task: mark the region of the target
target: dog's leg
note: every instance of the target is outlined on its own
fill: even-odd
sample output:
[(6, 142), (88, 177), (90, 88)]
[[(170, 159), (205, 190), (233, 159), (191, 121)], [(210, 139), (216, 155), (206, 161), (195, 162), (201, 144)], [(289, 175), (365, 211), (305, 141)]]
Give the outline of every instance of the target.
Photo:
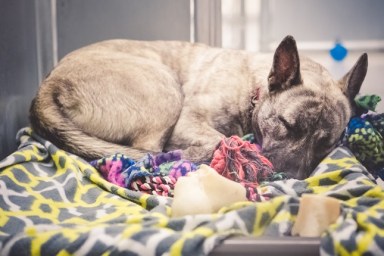
[(165, 148), (166, 151), (177, 149), (183, 149), (183, 158), (195, 162), (206, 162), (210, 160), (215, 149), (218, 144), (225, 136), (221, 133), (215, 129), (206, 122), (202, 120), (195, 116), (182, 113)]

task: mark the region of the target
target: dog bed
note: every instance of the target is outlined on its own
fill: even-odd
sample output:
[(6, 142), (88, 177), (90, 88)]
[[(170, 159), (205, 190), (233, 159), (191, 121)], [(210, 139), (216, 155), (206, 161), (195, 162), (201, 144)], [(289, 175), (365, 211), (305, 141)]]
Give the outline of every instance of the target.
[(267, 195), (269, 200), (259, 202), (243, 201), (221, 209), (217, 213), (171, 218), (171, 197), (151, 194), (121, 187), (108, 181), (93, 165), (74, 155), (65, 152), (38, 136), (29, 128), (23, 128), (17, 135), (20, 145), (18, 150), (0, 162), (0, 255), (168, 255), (205, 255), (216, 252), (232, 237), (261, 237), (282, 238), (291, 236), (291, 230), (297, 215), (300, 197), (305, 193), (326, 195), (341, 200), (341, 214), (337, 221), (325, 231), (319, 241), (318, 252), (324, 255), (347, 254), (384, 254), (384, 190), (377, 185), (373, 176), (355, 157), (347, 147), (339, 146), (323, 160), (310, 177), (305, 180), (288, 179), (268, 182), (259, 186), (263, 195)]

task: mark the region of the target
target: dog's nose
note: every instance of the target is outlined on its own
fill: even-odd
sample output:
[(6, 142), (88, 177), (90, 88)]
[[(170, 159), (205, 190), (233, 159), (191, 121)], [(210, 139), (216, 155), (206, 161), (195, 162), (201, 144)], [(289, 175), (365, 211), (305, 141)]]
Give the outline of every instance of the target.
[[(306, 156), (293, 155), (292, 153), (283, 152), (283, 150), (270, 150), (263, 151), (262, 152), (265, 157), (272, 163), (276, 172), (285, 172), (288, 178), (302, 179), (306, 178), (306, 171), (308, 167), (307, 164)], [(281, 152), (277, 154), (276, 152)]]

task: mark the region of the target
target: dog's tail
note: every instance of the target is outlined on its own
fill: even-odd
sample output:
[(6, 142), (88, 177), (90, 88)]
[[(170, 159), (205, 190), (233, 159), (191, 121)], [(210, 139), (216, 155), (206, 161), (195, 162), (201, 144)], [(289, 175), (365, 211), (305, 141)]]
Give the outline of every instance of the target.
[(29, 119), (32, 129), (40, 136), (54, 144), (59, 148), (79, 156), (89, 161), (118, 153), (122, 153), (135, 160), (138, 160), (148, 153), (154, 153), (149, 151), (137, 149), (109, 142), (88, 134), (78, 127), (66, 114), (59, 99), (60, 91), (65, 89), (53, 85), (46, 81), (42, 86), (37, 96), (31, 102)]

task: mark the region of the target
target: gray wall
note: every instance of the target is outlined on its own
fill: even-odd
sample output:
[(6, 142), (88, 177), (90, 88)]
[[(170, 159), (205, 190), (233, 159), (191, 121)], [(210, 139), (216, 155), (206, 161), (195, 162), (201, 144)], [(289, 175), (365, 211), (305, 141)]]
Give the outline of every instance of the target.
[(270, 15), (265, 14), (265, 28), (262, 29), (267, 35), (263, 34), (262, 36), (270, 36), (263, 41), (279, 41), (288, 34), (294, 35), (297, 40), (302, 42), (309, 41), (332, 41), (336, 39), (340, 39), (345, 41), (352, 40), (384, 40), (384, 0), (263, 0), (269, 7)]
[(156, 39), (171, 40), (190, 40), (190, 4), (188, 0), (109, 0), (57, 0), (58, 47), (59, 57), (61, 57), (70, 51), (84, 45), (101, 40), (112, 38), (126, 38), (144, 40), (152, 40)]
[(30, 102), (37, 90), (40, 80), (52, 69), (54, 56), (61, 57), (70, 51), (87, 44), (101, 40), (113, 38), (125, 38), (149, 40), (190, 40), (190, 0), (61, 0), (56, 0), (56, 12), (57, 16), (52, 19), (51, 4), (55, 2), (50, 0), (0, 0), (0, 159), (2, 159), (17, 148), (15, 137), (17, 130), (28, 125), (28, 111)]
[(36, 28), (34, 6), (34, 1), (28, 0), (0, 0), (0, 160), (12, 150), (16, 148), (15, 136), (18, 129), (27, 123), (27, 113), (31, 96), (37, 86), (38, 80), (37, 55), (36, 48)]

